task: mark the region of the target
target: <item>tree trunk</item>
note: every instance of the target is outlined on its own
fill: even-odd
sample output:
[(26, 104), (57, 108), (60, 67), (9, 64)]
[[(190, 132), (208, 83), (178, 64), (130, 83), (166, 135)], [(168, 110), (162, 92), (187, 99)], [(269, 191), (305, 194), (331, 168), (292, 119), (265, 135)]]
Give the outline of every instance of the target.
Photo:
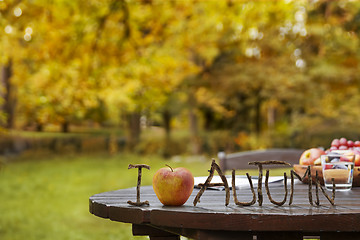
[(189, 109), (189, 119), (190, 125), (191, 141), (192, 147), (191, 145), (192, 153), (192, 154), (196, 155), (200, 153), (200, 139), (198, 133), (197, 116), (194, 111), (194, 109)]
[(163, 111), (162, 115), (165, 132), (165, 136), (167, 142), (168, 141), (170, 140), (171, 132), (171, 116), (172, 118), (170, 111), (167, 109)]
[(258, 137), (260, 135), (261, 129), (261, 108), (262, 100), (260, 96), (259, 95), (256, 101), (255, 110), (255, 131)]
[(189, 100), (189, 120), (190, 126), (191, 144), (192, 154), (196, 155), (200, 153), (200, 141), (198, 133), (198, 126), (197, 115), (196, 115), (194, 106), (195, 102), (195, 97), (191, 94), (190, 93)]
[(10, 59), (6, 65), (1, 66), (1, 69), (0, 82), (4, 90), (5, 91), (1, 93), (4, 103), (3, 101), (2, 108), (3, 111), (6, 115), (6, 122), (2, 125), (6, 128), (12, 129), (14, 126), (15, 111), (16, 101), (14, 93), (14, 87), (11, 83), (12, 71), (12, 60)]
[(203, 109), (202, 113), (203, 111), (204, 121), (204, 126), (205, 130), (209, 131), (213, 128), (214, 124), (214, 116), (213, 111), (209, 108), (203, 108)]
[(64, 133), (68, 133), (69, 131), (69, 123), (70, 122), (66, 121), (64, 122), (63, 122), (61, 126), (63, 134)]
[(38, 122), (37, 124), (36, 122), (36, 131), (41, 132), (43, 131), (43, 124)]
[(267, 118), (268, 122), (267, 120), (268, 125), (268, 129), (274, 129), (275, 124), (276, 110), (274, 106), (269, 106), (267, 110), (267, 114), (268, 120)]
[(171, 155), (171, 144), (171, 120), (172, 116), (170, 111), (167, 109), (165, 109), (162, 113), (163, 123), (165, 131), (164, 148), (162, 152), (164, 154), (162, 154), (164, 158), (169, 158)]
[(128, 138), (128, 142), (127, 144), (130, 149), (132, 149), (139, 143), (140, 139), (141, 130), (140, 125), (140, 120), (141, 114), (138, 112), (132, 112), (134, 113), (129, 113), (127, 116), (127, 120)]

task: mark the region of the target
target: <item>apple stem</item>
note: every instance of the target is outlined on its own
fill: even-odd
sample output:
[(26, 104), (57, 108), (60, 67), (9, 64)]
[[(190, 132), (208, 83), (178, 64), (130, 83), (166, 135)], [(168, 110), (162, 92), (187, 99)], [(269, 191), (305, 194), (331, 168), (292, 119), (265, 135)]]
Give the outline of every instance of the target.
[(167, 164), (164, 165), (170, 168), (172, 172), (174, 172), (172, 167)]

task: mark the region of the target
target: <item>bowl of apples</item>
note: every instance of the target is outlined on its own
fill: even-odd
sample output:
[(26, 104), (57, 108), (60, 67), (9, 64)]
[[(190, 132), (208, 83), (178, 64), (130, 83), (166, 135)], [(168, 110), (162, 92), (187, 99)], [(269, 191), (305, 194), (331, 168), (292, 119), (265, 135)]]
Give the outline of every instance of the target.
[[(353, 175), (353, 187), (360, 186), (360, 141), (356, 141), (348, 140), (344, 137), (339, 139), (332, 139), (331, 145), (329, 149), (325, 150), (318, 148), (312, 148), (304, 151), (299, 160), (299, 164), (295, 164), (293, 167), (295, 172), (301, 177), (303, 177), (309, 165), (310, 166), (312, 181), (315, 182), (316, 173), (317, 171), (319, 181), (322, 185), (324, 184), (320, 156), (325, 155), (329, 153), (338, 153), (344, 155), (354, 156), (354, 163), (355, 165)], [(308, 183), (308, 178), (307, 176), (303, 179), (303, 183)]]

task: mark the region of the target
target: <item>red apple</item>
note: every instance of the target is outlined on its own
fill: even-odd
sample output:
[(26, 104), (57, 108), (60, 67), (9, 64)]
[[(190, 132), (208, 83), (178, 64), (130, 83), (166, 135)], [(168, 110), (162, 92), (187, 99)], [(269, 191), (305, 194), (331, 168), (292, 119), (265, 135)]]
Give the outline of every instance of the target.
[(331, 144), (331, 147), (336, 147), (337, 149), (340, 145), (340, 143), (339, 139), (334, 139)]
[(340, 138), (339, 142), (340, 146), (347, 146), (347, 139), (343, 137), (341, 138)]
[(153, 179), (153, 188), (158, 198), (163, 205), (170, 206), (180, 206), (184, 204), (188, 199), (193, 191), (194, 185), (194, 178), (192, 174), (188, 169), (181, 167), (173, 169), (169, 166), (167, 167), (161, 168), (154, 174)]
[(324, 167), (325, 170), (330, 169), (332, 169), (333, 166), (329, 164), (326, 164)]
[(360, 166), (360, 153), (358, 154), (356, 154), (355, 157), (355, 163), (354, 161), (355, 166)]
[(302, 165), (314, 165), (314, 161), (318, 159), (321, 155), (325, 155), (326, 154), (322, 149), (316, 148), (312, 148), (303, 152), (300, 158), (299, 164)]
[[(354, 158), (355, 159), (349, 158), (349, 160), (354, 161), (355, 166), (360, 166), (360, 151), (353, 149), (354, 150), (350, 150), (343, 154), (347, 156), (351, 156), (355, 155)], [(346, 156), (345, 159), (346, 161)], [(343, 158), (342, 160), (344, 160)]]
[(341, 150), (348, 150), (348, 147), (343, 145), (341, 145), (341, 147), (340, 145), (338, 149)]
[(341, 156), (340, 159), (341, 161), (348, 162), (354, 162), (355, 158), (355, 154), (350, 150), (348, 152), (344, 153), (345, 154)]

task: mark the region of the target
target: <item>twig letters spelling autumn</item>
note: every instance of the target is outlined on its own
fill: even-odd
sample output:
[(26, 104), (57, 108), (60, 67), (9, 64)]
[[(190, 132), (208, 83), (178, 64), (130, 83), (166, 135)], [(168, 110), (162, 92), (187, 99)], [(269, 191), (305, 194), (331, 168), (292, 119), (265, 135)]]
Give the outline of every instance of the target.
[[(200, 189), (193, 201), (193, 205), (195, 206), (200, 202), (200, 198), (208, 187), (221, 186), (225, 187), (225, 206), (229, 206), (230, 196), (230, 188), (227, 179), (218, 165), (213, 158), (209, 172), (209, 175), (204, 183), (194, 186)], [(335, 204), (335, 186), (334, 179), (332, 179), (333, 189), (331, 199), (329, 196), (321, 185), (316, 171), (315, 182), (315, 188), (316, 200), (313, 202), (312, 193), (312, 179), (310, 165), (302, 177), (292, 170), (291, 171), (291, 184), (289, 201), (289, 205), (291, 205), (293, 201), (294, 189), (294, 176), (302, 182), (307, 176), (308, 180), (308, 196), (310, 204), (320, 206), (319, 193), (319, 188), (329, 202), (333, 205)], [(259, 206), (262, 206), (263, 200), (262, 188), (263, 166), (266, 165), (285, 165), (292, 166), (288, 163), (283, 161), (256, 161), (254, 162), (249, 162), (249, 165), (256, 165), (259, 171), (258, 180), (257, 193), (258, 199), (257, 199)], [(246, 173), (251, 191), (252, 191), (253, 199), (248, 202), (242, 202), (238, 201), (235, 183), (235, 168), (232, 171), (232, 186), (233, 198), (236, 205), (243, 206), (250, 206), (256, 204), (256, 196), (251, 177), (248, 173)], [(269, 186), (269, 171), (267, 168), (265, 178), (265, 189), (270, 202), (278, 206), (284, 205), (287, 199), (288, 194), (287, 181), (287, 176), (284, 171), (284, 190), (285, 192), (284, 199), (280, 202), (275, 201), (271, 196)], [(134, 165), (130, 164), (129, 168), (139, 168), (137, 190), (137, 202), (128, 201), (129, 204), (137, 206), (149, 205), (149, 201), (141, 202), (140, 201), (141, 168), (146, 167), (144, 168), (151, 169), (147, 164)], [(222, 181), (221, 183), (210, 183), (214, 175), (215, 171), (218, 173)]]

